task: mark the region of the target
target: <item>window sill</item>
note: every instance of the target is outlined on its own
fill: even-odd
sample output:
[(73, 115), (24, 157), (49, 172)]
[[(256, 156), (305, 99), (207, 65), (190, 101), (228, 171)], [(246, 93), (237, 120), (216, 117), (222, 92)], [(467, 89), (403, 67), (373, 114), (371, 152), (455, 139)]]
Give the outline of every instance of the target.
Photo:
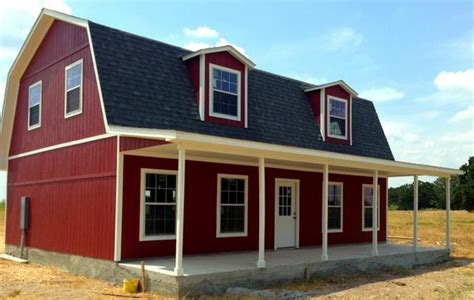
[(341, 229), (328, 229), (328, 233), (341, 233), (344, 231)]
[(176, 235), (155, 235), (153, 236), (141, 236), (139, 240), (140, 242), (151, 241), (171, 240), (175, 240), (176, 239)]
[(246, 232), (242, 232), (244, 233), (217, 233), (216, 238), (220, 238), (237, 237), (246, 237), (248, 236)]
[(31, 131), (36, 129), (41, 128), (41, 124), (37, 124), (37, 125), (30, 126), (28, 127), (28, 131)]
[(64, 118), (66, 119), (82, 114), (82, 109), (80, 110), (75, 111), (65, 114)]
[(211, 111), (210, 113), (209, 111), (209, 116), (212, 117), (223, 119), (225, 119), (239, 122), (241, 121), (241, 117), (239, 115), (237, 116), (228, 115), (219, 113), (216, 113)]
[[(372, 228), (363, 228), (362, 231), (365, 232), (372, 232), (373, 231)], [(380, 231), (380, 228), (378, 228), (377, 231)]]
[(342, 140), (346, 140), (348, 139), (347, 136), (341, 136), (328, 134), (327, 137), (329, 138), (333, 138)]

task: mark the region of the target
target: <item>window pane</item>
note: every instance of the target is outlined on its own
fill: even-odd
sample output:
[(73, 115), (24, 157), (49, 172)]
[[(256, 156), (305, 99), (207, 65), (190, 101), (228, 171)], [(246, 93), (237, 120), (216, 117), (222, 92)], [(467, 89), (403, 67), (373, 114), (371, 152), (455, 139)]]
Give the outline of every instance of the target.
[(214, 91), (213, 106), (213, 111), (216, 113), (220, 113), (235, 116), (237, 116), (237, 110), (238, 100), (237, 95), (233, 95), (216, 91)]
[(341, 186), (339, 185), (330, 184), (329, 186), (328, 193), (328, 205), (331, 206), (341, 206), (342, 199), (341, 198)]
[(145, 228), (145, 235), (175, 234), (175, 216), (176, 214), (174, 205), (146, 205)]
[(29, 89), (29, 107), (33, 106), (40, 103), (41, 93), (41, 84), (37, 84)]
[(74, 67), (67, 70), (67, 88), (68, 90), (78, 86), (81, 85), (81, 72), (82, 64), (81, 64), (74, 66)]
[(328, 229), (341, 229), (341, 208), (337, 207), (329, 207), (328, 210)]
[(29, 120), (29, 126), (33, 126), (34, 125), (39, 124), (39, 119), (40, 105), (35, 105), (29, 109), (29, 115), (30, 113)]
[(364, 228), (372, 228), (372, 208), (364, 208)]
[(345, 102), (340, 101), (333, 99), (331, 99), (330, 102), (330, 116), (334, 116), (342, 118), (345, 118)]
[(154, 174), (146, 174), (146, 187), (150, 187), (154, 188), (156, 184), (156, 175)]
[(345, 124), (346, 120), (344, 119), (337, 118), (333, 117), (330, 117), (329, 131), (331, 135), (344, 136), (345, 136)]
[(76, 88), (67, 92), (66, 110), (66, 114), (67, 113), (73, 112), (80, 109), (80, 88)]
[(244, 217), (245, 207), (243, 206), (221, 206), (221, 233), (233, 233), (244, 232), (244, 221), (245, 215)]
[(364, 187), (364, 206), (368, 207), (372, 207), (373, 199), (373, 191), (372, 187)]

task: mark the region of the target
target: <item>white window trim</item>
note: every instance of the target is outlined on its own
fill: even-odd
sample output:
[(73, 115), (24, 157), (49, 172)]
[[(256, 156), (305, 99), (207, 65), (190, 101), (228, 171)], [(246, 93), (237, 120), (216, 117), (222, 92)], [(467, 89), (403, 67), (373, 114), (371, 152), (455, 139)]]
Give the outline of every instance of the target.
[(174, 170), (158, 169), (153, 169), (141, 168), (140, 191), (140, 216), (139, 237), (139, 241), (152, 241), (167, 240), (171, 240), (176, 239), (176, 235), (145, 235), (145, 194), (146, 174), (177, 175), (178, 172)]
[[(65, 90), (64, 99), (64, 117), (65, 119), (78, 115), (82, 114), (83, 108), (83, 70), (84, 68), (83, 63), (83, 59), (79, 59), (79, 60), (65, 67), (65, 81), (64, 92)], [(68, 70), (76, 66), (81, 65), (80, 83), (79, 90), (79, 109), (73, 111), (68, 113), (67, 110), (67, 92), (75, 88), (69, 89), (67, 87), (67, 74)]]
[[(216, 213), (217, 211), (216, 226), (216, 238), (235, 237), (246, 237), (248, 232), (247, 227), (248, 229), (248, 175), (223, 174), (217, 174), (217, 208)], [(236, 233), (221, 233), (220, 223), (221, 223), (221, 178), (236, 179), (244, 179), (244, 187), (245, 191), (244, 196), (244, 231)]]
[[(40, 80), (29, 86), (28, 91), (28, 106), (27, 104), (28, 110), (28, 116), (27, 125), (28, 131), (36, 129), (41, 127), (41, 119), (42, 112), (41, 114), (42, 106), (42, 80)], [(30, 106), (30, 92), (33, 87), (37, 86), (38, 84), (40, 87), (40, 97), (39, 102), (37, 105), (39, 105), (39, 119), (38, 117), (39, 122), (37, 124), (30, 126), (30, 109), (36, 105), (32, 106)]]
[[(363, 184), (362, 187), (362, 231), (372, 231), (372, 227), (367, 228), (364, 226), (365, 222), (365, 210), (364, 193), (365, 187), (373, 187), (373, 185), (371, 184)], [(380, 185), (377, 185), (377, 200), (378, 206), (377, 204), (378, 214), (377, 231), (380, 231)]]
[[(327, 134), (328, 137), (344, 140), (347, 140), (348, 134), (348, 130), (347, 132), (348, 126), (348, 100), (346, 99), (341, 98), (329, 95), (327, 97), (327, 116), (326, 120)], [(344, 103), (345, 107), (345, 135), (343, 136), (335, 135), (331, 134), (329, 129), (330, 127), (330, 117), (331, 119), (330, 110), (330, 101), (333, 100), (339, 101)], [(341, 119), (341, 118), (334, 116), (332, 117), (337, 118)]]
[[(340, 215), (341, 219), (341, 228), (339, 229), (329, 229), (328, 227), (328, 233), (339, 233), (343, 232), (343, 202), (344, 204), (343, 182), (328, 182), (328, 185), (337, 185), (341, 187), (341, 203), (340, 205), (341, 211)], [(328, 212), (330, 207), (340, 207), (338, 206), (330, 206), (328, 202)], [(328, 201), (329, 199), (329, 194), (328, 196)]]
[[(241, 72), (237, 70), (232, 69), (210, 63), (209, 66), (209, 116), (236, 121), (241, 121)], [(220, 113), (214, 112), (213, 109), (213, 70), (215, 69), (220, 70), (235, 74), (237, 75), (237, 85), (238, 83), (237, 92), (237, 116), (232, 116)]]

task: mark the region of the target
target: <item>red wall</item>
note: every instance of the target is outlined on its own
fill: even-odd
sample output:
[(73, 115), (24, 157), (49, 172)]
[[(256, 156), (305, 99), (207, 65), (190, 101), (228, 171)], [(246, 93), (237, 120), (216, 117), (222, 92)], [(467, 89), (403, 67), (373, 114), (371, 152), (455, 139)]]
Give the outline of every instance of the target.
[[(187, 161), (186, 168), (184, 239), (184, 254), (247, 250), (258, 249), (258, 167)], [(174, 255), (175, 247), (175, 240), (161, 241), (139, 241), (140, 179), (140, 168), (164, 169), (177, 170), (177, 160), (129, 156), (125, 156), (124, 162), (123, 193), (123, 214), (122, 259)], [(300, 180), (300, 246), (321, 245), (321, 214), (322, 174), (318, 173), (266, 168), (266, 248), (273, 249), (274, 243), (274, 190), (275, 178), (291, 178)], [(248, 205), (248, 237), (216, 238), (217, 173), (248, 175), (249, 179)], [(329, 243), (350, 243), (371, 241), (371, 232), (362, 232), (362, 183), (372, 183), (372, 178), (330, 174), (329, 181), (343, 181), (344, 204), (343, 223), (343, 233), (329, 233)], [(380, 178), (381, 194), (381, 229), (379, 235), (379, 241), (385, 240), (385, 179)]]
[(187, 61), (186, 62), (191, 80), (194, 90), (195, 99), (197, 104), (199, 105), (199, 81), (200, 69), (199, 71), (200, 66), (199, 62), (201, 57), (197, 56)]
[(165, 144), (169, 143), (161, 140), (146, 139), (142, 138), (125, 137), (121, 137), (120, 140), (120, 151), (127, 151), (156, 146)]
[(116, 138), (113, 137), (70, 147), (63, 148), (9, 161), (8, 186), (8, 205), (6, 225), (6, 244), (20, 245), (20, 237), (19, 221), (20, 215), (20, 196), (30, 196), (30, 227), (27, 233), (26, 246), (31, 247), (85, 256), (108, 259), (113, 259), (114, 245), (116, 147)]
[[(238, 60), (227, 52), (220, 52), (214, 53), (206, 54), (205, 59), (205, 91), (206, 89), (205, 98), (205, 115), (206, 121), (227, 125), (232, 125), (236, 126), (245, 127), (245, 65)], [(209, 110), (210, 112), (209, 103), (209, 65), (210, 63), (225, 67), (236, 70), (241, 72), (241, 122), (237, 121), (213, 117), (209, 116)]]
[[(59, 21), (55, 21), (38, 49), (25, 73), (21, 79), (11, 142), (10, 155), (13, 155), (57, 144), (105, 133), (104, 123), (88, 41), (86, 29)], [(65, 78), (65, 66), (83, 58), (83, 110), (82, 114), (66, 119), (64, 117)], [(28, 132), (28, 86), (42, 79), (41, 127)]]
[(351, 126), (350, 120), (351, 116), (350, 105), (350, 94), (346, 91), (340, 86), (336, 85), (337, 86), (332, 86), (325, 89), (325, 101), (326, 118), (330, 117), (329, 116), (329, 110), (328, 112), (329, 107), (328, 96), (333, 96), (345, 99), (347, 100), (347, 109), (348, 113), (347, 126), (347, 138), (346, 140), (328, 137), (328, 131), (327, 121), (325, 125), (324, 123), (325, 128), (326, 140), (324, 140), (331, 143), (340, 144), (350, 144), (350, 135), (351, 129), (350, 124)]

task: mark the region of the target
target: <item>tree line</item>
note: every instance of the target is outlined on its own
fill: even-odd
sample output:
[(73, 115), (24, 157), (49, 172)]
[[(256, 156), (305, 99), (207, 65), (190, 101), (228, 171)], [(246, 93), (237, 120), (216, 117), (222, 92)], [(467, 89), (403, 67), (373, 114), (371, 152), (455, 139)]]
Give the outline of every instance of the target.
[[(456, 210), (461, 210), (474, 211), (474, 157), (470, 157), (467, 163), (462, 165), (459, 169), (463, 171), (462, 175), (451, 177), (451, 209)], [(433, 182), (427, 182), (419, 181), (419, 209), (424, 209), (428, 208), (435, 209), (446, 209), (445, 179), (440, 177)], [(413, 210), (413, 184), (406, 184), (396, 188), (389, 188), (388, 194), (389, 198), (389, 208), (401, 210)]]

